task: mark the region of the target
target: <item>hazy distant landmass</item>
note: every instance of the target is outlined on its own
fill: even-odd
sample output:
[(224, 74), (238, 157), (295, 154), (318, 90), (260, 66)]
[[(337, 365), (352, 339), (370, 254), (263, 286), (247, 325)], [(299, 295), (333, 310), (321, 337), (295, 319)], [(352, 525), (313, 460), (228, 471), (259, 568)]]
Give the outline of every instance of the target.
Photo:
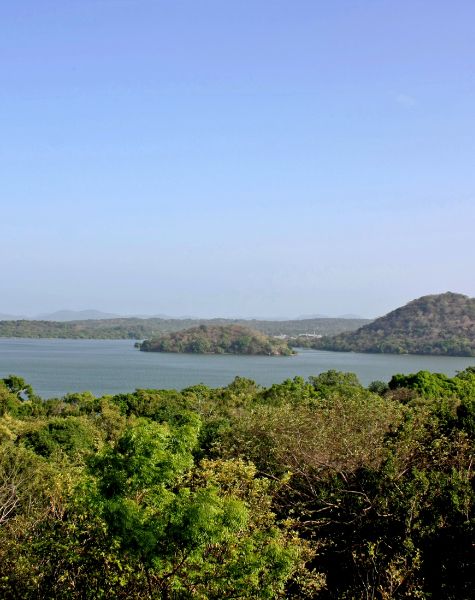
[(93, 309), (79, 310), (71, 310), (63, 309), (49, 313), (43, 313), (30, 317), (23, 315), (0, 313), (0, 321), (7, 320), (17, 320), (52, 321), (58, 322), (84, 320), (95, 320), (115, 318), (121, 317), (120, 315), (101, 311)]
[[(65, 322), (74, 321), (114, 319), (152, 319), (202, 321), (211, 320), (214, 318), (203, 318), (193, 315), (188, 315), (172, 316), (164, 313), (144, 314), (131, 313), (127, 314), (112, 313), (94, 309), (76, 310), (62, 309), (52, 312), (42, 313), (32, 316), (8, 313), (0, 313), (0, 320), (25, 320)], [(229, 321), (268, 321), (273, 322), (321, 319), (349, 319), (366, 320), (359, 315), (351, 313), (331, 317), (326, 314), (315, 313), (315, 314), (300, 315), (296, 317), (270, 316), (265, 318), (261, 318), (252, 316), (246, 317), (241, 317), (237, 316), (233, 318), (223, 319)]]
[(156, 352), (168, 352), (210, 354), (225, 354), (266, 355), (289, 355), (293, 353), (285, 340), (274, 338), (244, 326), (243, 325), (203, 325), (180, 331), (163, 334), (150, 340), (146, 340), (137, 346), (143, 351)]
[(459, 294), (448, 292), (443, 294), (423, 296), (354, 331), (312, 341), (311, 347), (328, 350), (385, 353), (397, 353), (461, 356), (475, 356), (475, 299)]
[(297, 336), (302, 334), (333, 335), (346, 331), (352, 331), (370, 321), (365, 319), (338, 319), (326, 318), (280, 321), (234, 319), (212, 319), (115, 318), (105, 319), (71, 321), (5, 320), (0, 322), (0, 337), (96, 339), (130, 339), (141, 340), (147, 338), (151, 338), (163, 333), (182, 330), (201, 325), (243, 325), (259, 331), (268, 335)]
[(23, 319), (26, 317), (22, 316), (9, 314), (4, 313), (0, 313), (0, 321), (7, 320), (14, 320)]
[[(316, 319), (331, 318), (327, 315), (323, 314), (310, 314), (306, 315), (301, 315), (296, 318), (299, 320)], [(369, 321), (369, 319), (365, 319), (361, 316), (353, 313), (338, 315), (336, 318), (340, 319), (365, 320)]]
[[(109, 319), (130, 318), (144, 319), (153, 318), (169, 319), (173, 317), (163, 314), (144, 315), (146, 314), (121, 314), (104, 312), (96, 309), (76, 310), (64, 310), (54, 311), (56, 312), (39, 314), (31, 319), (34, 320), (59, 321), (57, 322), (70, 321), (99, 320)], [(178, 317), (181, 318), (191, 318), (193, 317)]]
[(79, 311), (67, 310), (62, 310), (51, 313), (41, 314), (34, 320), (53, 321), (60, 322), (82, 320), (96, 320), (116, 318), (120, 316), (112, 313), (108, 313), (92, 309), (88, 309)]

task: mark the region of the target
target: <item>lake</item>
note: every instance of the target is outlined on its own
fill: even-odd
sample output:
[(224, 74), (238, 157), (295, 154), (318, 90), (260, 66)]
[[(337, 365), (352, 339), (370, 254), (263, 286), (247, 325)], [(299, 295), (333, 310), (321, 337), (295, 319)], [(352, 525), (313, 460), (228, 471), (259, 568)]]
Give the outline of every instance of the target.
[(131, 340), (4, 339), (0, 340), (0, 378), (12, 373), (24, 377), (33, 387), (38, 394), (45, 398), (59, 396), (69, 392), (88, 390), (98, 395), (132, 391), (137, 388), (183, 388), (200, 382), (212, 387), (227, 386), (237, 375), (250, 378), (263, 385), (270, 385), (298, 375), (306, 377), (332, 369), (355, 372), (365, 386), (374, 380), (388, 381), (394, 373), (411, 373), (421, 369), (453, 375), (458, 371), (475, 364), (475, 358), (467, 358), (347, 353), (341, 353), (300, 349), (298, 355), (289, 357), (177, 354), (165, 353), (147, 353), (138, 351)]

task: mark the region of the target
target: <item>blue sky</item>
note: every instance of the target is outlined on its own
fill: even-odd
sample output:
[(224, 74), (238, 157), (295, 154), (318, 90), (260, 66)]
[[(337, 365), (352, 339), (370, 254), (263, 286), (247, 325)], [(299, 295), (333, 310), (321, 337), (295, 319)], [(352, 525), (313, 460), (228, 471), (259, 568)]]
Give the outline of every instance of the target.
[(56, 0), (25, 0), (0, 4), (0, 266), (3, 277), (0, 312), (34, 314), (49, 310), (95, 308), (112, 312), (212, 316), (293, 316), (310, 313), (380, 315), (417, 296), (451, 290), (475, 296), (473, 231), (475, 222), (475, 4), (471, 1), (365, 0)]

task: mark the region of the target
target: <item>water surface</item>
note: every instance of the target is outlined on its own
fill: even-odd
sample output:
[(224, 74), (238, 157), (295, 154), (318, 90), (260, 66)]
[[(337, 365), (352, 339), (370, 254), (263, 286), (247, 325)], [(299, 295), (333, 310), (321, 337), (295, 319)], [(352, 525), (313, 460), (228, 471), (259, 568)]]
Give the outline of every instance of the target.
[(365, 386), (374, 380), (388, 381), (394, 373), (411, 373), (422, 369), (453, 375), (458, 371), (475, 364), (475, 358), (467, 358), (347, 353), (300, 349), (298, 355), (289, 357), (177, 354), (167, 353), (147, 353), (138, 351), (131, 340), (4, 339), (0, 340), (0, 378), (12, 373), (24, 377), (42, 397), (56, 397), (69, 392), (89, 390), (98, 395), (132, 391), (137, 388), (183, 388), (200, 382), (212, 387), (227, 386), (237, 375), (250, 378), (263, 385), (270, 385), (298, 375), (306, 377), (332, 369), (355, 372)]

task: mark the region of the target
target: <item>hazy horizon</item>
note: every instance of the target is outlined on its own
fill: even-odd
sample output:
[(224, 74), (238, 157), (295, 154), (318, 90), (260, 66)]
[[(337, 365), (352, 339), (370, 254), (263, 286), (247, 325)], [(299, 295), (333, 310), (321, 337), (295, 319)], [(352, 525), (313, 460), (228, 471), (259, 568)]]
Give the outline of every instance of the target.
[(5, 3), (0, 10), (1, 206), (0, 264), (3, 280), (0, 313), (33, 315), (60, 310), (98, 310), (111, 313), (276, 318), (318, 313), (332, 316), (353, 313), (374, 319), (422, 295), (453, 291), (475, 297), (473, 227), (475, 220), (475, 81), (473, 75), (475, 3), (465, 0), (452, 3), (294, 0), (179, 1), (121, 0), (29, 1)]
[[(75, 319), (77, 314), (80, 317), (82, 313), (97, 313), (97, 316), (92, 317), (86, 316), (85, 319), (94, 318), (145, 318), (182, 319), (218, 319), (222, 318), (226, 319), (267, 320), (271, 321), (288, 320), (297, 320), (325, 318), (348, 319), (371, 319), (375, 317), (367, 317), (350, 313), (346, 314), (330, 315), (324, 314), (274, 315), (210, 315), (150, 313), (149, 314), (128, 312), (124, 313), (112, 313), (91, 308), (84, 309), (60, 309), (40, 313), (16, 314), (0, 311), (0, 320), (4, 320), (7, 318), (36, 320), (52, 320), (55, 315), (67, 317), (70, 313)], [(70, 320), (69, 318), (59, 320)]]
[[(265, 314), (258, 315), (246, 314), (172, 314), (160, 312), (146, 313), (136, 313), (132, 312), (116, 313), (109, 311), (104, 311), (89, 307), (73, 309), (69, 308), (63, 308), (40, 312), (35, 312), (20, 315), (6, 312), (0, 310), (0, 320), (6, 316), (10, 317), (31, 319), (36, 320), (43, 318), (50, 320), (55, 314), (66, 313), (101, 313), (105, 316), (98, 318), (153, 318), (176, 319), (217, 319), (221, 318), (228, 319), (267, 320), (271, 321), (286, 320), (296, 320), (326, 318), (341, 319), (364, 319), (373, 320), (382, 316), (418, 298), (410, 298), (399, 306), (395, 306), (387, 310), (383, 313), (375, 315), (364, 315), (352, 313), (327, 314), (322, 313), (302, 314), (273, 315)], [(434, 294), (423, 294), (425, 296)], [(461, 293), (451, 291), (453, 293)]]

